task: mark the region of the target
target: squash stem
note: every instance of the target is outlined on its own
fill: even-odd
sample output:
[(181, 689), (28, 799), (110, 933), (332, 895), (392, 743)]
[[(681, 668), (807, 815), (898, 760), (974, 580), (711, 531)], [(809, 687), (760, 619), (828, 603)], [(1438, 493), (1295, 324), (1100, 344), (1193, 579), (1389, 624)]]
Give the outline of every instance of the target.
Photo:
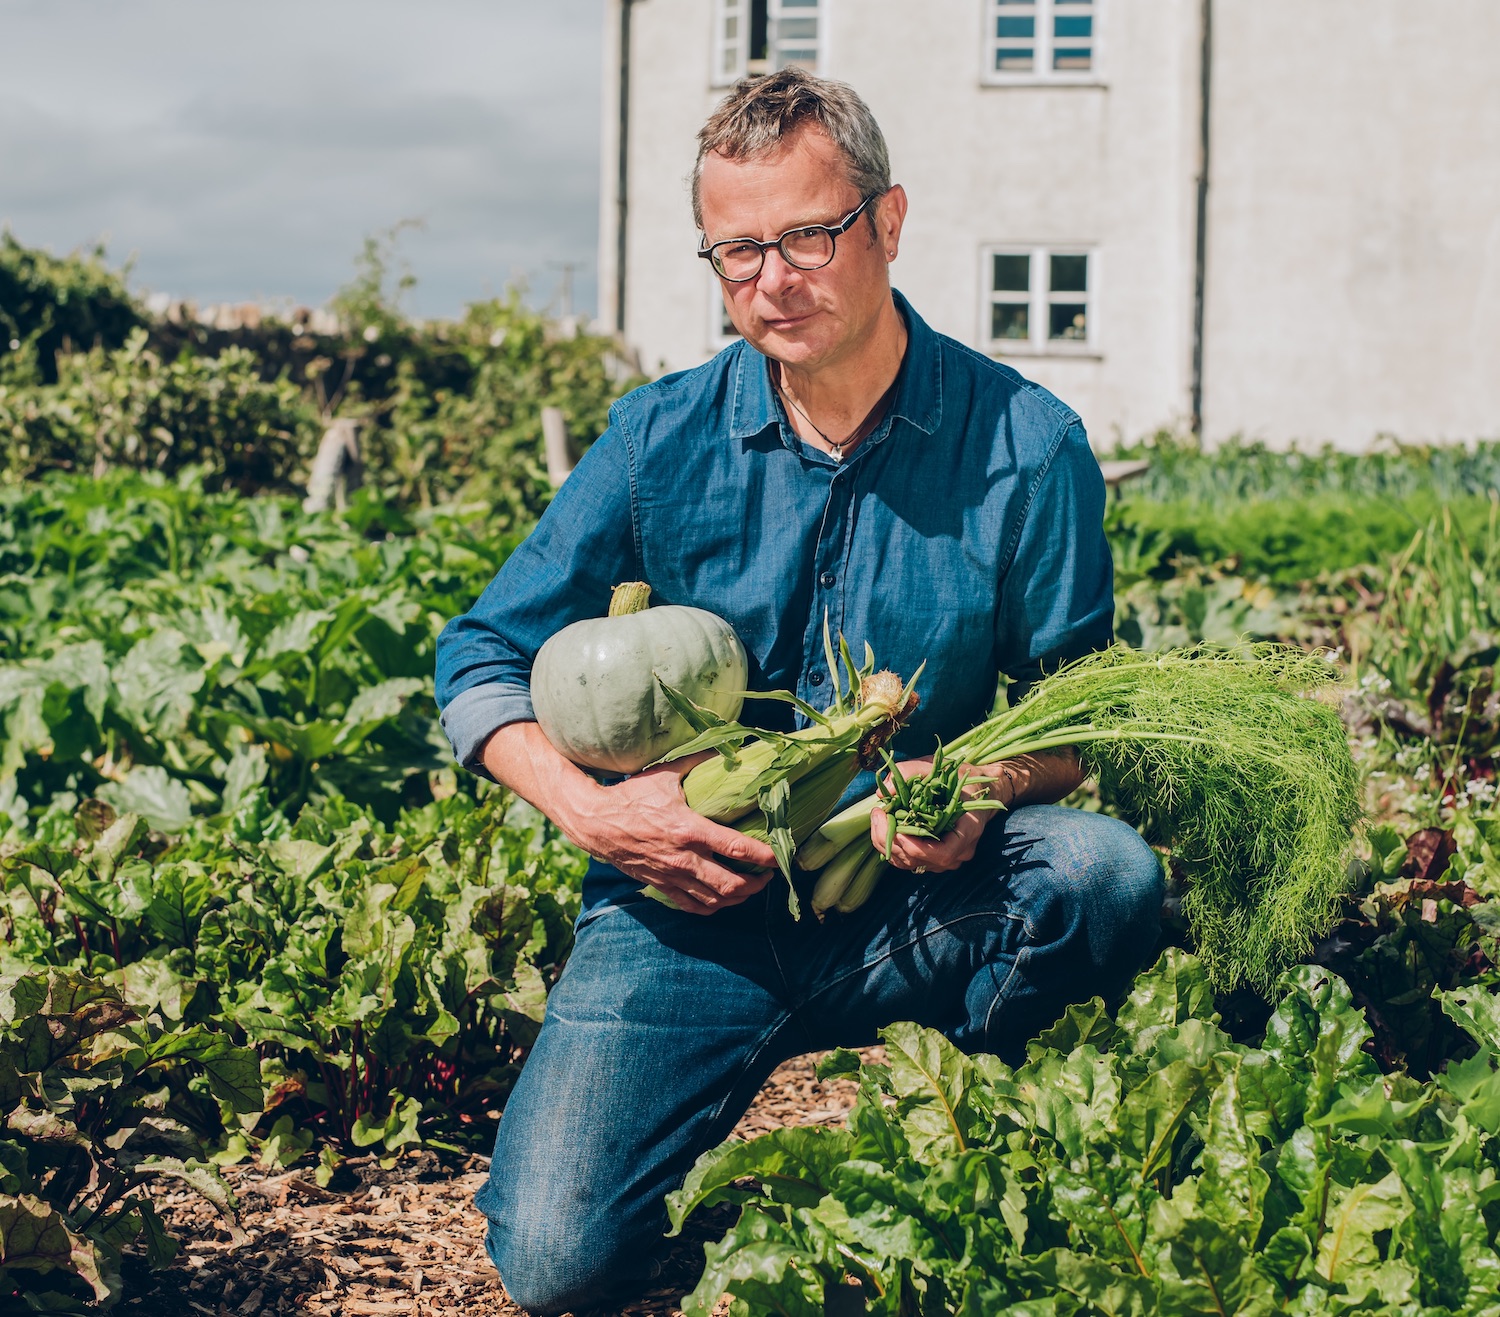
[(648, 584), (641, 582), (627, 582), (614, 586), (608, 611), (608, 617), (617, 617), (641, 612), (648, 608), (651, 588)]

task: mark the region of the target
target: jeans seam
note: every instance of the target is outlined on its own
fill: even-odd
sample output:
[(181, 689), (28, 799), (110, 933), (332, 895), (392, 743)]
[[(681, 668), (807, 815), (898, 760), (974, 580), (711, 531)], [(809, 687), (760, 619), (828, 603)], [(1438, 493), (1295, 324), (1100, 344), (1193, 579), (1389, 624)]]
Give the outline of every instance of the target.
[[(793, 1003), (792, 1012), (799, 1012), (819, 996), (837, 987), (851, 978), (869, 971), (898, 953), (925, 941), (934, 934), (942, 932), (971, 920), (992, 918), (995, 912), (973, 912), (945, 921), (902, 944), (888, 948), (878, 956), (868, 960), (860, 966), (849, 970), (819, 987), (813, 992)], [(1030, 932), (1025, 917), (1005, 912), (1002, 918), (1019, 922), (1029, 938)]]
[(750, 1069), (752, 1065), (765, 1051), (784, 1026), (792, 1020), (791, 1012), (783, 1012), (760, 1036), (753, 1047), (746, 1054), (723, 1096), (713, 1109), (707, 1123), (709, 1128), (713, 1127), (719, 1120), (738, 1083)]
[(1024, 945), (1018, 951), (1011, 965), (1010, 971), (1003, 984), (999, 985), (995, 999), (987, 1010), (982, 1030), (983, 1036), (988, 1040), (994, 1014), (1006, 998), (1012, 983), (1015, 979), (1023, 962), (1032, 948), (1028, 945)]

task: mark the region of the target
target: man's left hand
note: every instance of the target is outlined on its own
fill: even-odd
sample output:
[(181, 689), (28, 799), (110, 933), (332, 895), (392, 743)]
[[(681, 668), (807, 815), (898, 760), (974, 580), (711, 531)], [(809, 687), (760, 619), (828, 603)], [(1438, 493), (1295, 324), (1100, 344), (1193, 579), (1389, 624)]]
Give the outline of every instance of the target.
[[(949, 872), (972, 859), (985, 826), (999, 809), (964, 811), (951, 830), (936, 840), (898, 834), (891, 845), (891, 862), (894, 866), (916, 872)], [(1009, 806), (1014, 794), (1014, 784), (1002, 763), (984, 767), (964, 766), (962, 772), (965, 778), (964, 793), (969, 799), (987, 796)], [(871, 839), (878, 852), (884, 854), (891, 823), (886, 813), (878, 808), (871, 813)], [(897, 768), (907, 780), (929, 774), (932, 767), (931, 757), (901, 761)]]

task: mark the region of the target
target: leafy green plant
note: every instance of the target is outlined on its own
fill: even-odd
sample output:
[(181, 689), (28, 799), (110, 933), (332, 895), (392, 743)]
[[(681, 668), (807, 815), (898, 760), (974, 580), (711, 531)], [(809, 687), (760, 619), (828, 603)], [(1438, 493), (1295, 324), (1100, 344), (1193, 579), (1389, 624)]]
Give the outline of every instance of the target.
[(459, 1137), (502, 1100), (539, 1023), (548, 985), (570, 944), (583, 860), (541, 822), (507, 822), (509, 799), (497, 791), (481, 804), (459, 794), (405, 814), (388, 830), (373, 814), (333, 798), (293, 819), (268, 807), (265, 788), (256, 788), (228, 816), (163, 848), (139, 818), (91, 801), (80, 812), (71, 846), (32, 843), (2, 861), (7, 899), (0, 967), (57, 966), (113, 984), (124, 1002), (181, 1033), (207, 1026), (256, 1050), (267, 1068), (271, 1092), (246, 1121), (232, 1122), (223, 1154), (230, 1159), (257, 1151), (264, 1162), (295, 1161), (318, 1139), (334, 1154), (372, 1146), (388, 1155), (441, 1129)]
[(247, 791), (264, 784), (273, 803), (294, 808), (321, 791), (376, 804), (386, 816), (430, 797), (429, 776), (450, 762), (430, 694), (434, 640), (445, 620), (468, 606), (510, 550), (508, 536), (472, 530), (454, 514), (429, 515), (420, 530), (365, 499), (344, 516), (306, 516), (289, 503), (203, 494), (189, 476), (176, 484), (121, 474), (102, 482), (62, 480), (0, 492), (0, 777), (5, 813), (96, 795), (168, 832), (182, 831), (192, 816), (234, 811)]
[(56, 383), (58, 356), (98, 348), (108, 350), (121, 346), (131, 331), (145, 323), (145, 316), (128, 291), (124, 275), (105, 265), (103, 248), (59, 258), (46, 251), (24, 246), (7, 230), (0, 233), (0, 385), (27, 385)]
[(1289, 971), (1260, 1045), (1238, 1044), (1220, 1028), (1205, 970), (1189, 957), (1170, 951), (1112, 1016), (1099, 999), (1070, 1009), (1014, 1070), (988, 1056), (964, 1057), (937, 1033), (904, 1023), (885, 1029), (886, 1063), (861, 1067), (855, 1053), (834, 1052), (820, 1073), (858, 1075), (861, 1093), (844, 1129), (788, 1128), (708, 1152), (668, 1202), (674, 1229), (706, 1204), (737, 1202), (740, 1220), (708, 1253), (703, 1278), (683, 1306), (689, 1316), (709, 1313), (727, 1290), (735, 1313), (820, 1314), (852, 1295), (855, 1310), (889, 1314), (1413, 1313), (1480, 1313), (1500, 1302), (1500, 1268), (1492, 1207), (1500, 1147), (1499, 1015), (1487, 994), (1450, 993), (1443, 1005), (1481, 1044), (1476, 1055), (1431, 1083), (1381, 1075), (1366, 1050), (1370, 1034), (1338, 977), (1310, 966)]
[(0, 980), (0, 1105), (6, 1113), (0, 1126), (0, 1292), (31, 1310), (79, 1314), (112, 1304), (121, 1292), (119, 1265), (122, 1249), (135, 1242), (153, 1266), (169, 1261), (177, 1248), (142, 1188), (150, 1179), (167, 1177), (184, 1182), (226, 1213), (233, 1234), (233, 1197), (207, 1156), (209, 1142), (223, 1134), (221, 1118), (257, 1112), (263, 1101), (259, 1064), (253, 1052), (201, 1023), (186, 1025), (128, 1005), (117, 986), (73, 970), (35, 967)]
[(300, 477), (316, 436), (317, 415), (290, 382), (262, 380), (253, 354), (234, 347), (213, 358), (185, 354), (168, 361), (150, 346), (145, 328), (136, 328), (122, 347), (60, 358), (57, 383), (32, 389), (0, 388), (0, 433), (6, 440), (8, 474), (28, 478), (55, 466), (102, 472), (114, 466), (174, 473), (192, 466), (212, 488), (285, 489)]

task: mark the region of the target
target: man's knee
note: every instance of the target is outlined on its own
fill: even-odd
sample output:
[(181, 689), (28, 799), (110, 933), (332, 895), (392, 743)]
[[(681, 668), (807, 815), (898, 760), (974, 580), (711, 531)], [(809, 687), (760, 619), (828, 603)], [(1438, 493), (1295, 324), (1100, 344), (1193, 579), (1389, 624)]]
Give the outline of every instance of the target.
[(647, 1241), (624, 1242), (609, 1221), (597, 1218), (573, 1203), (541, 1200), (522, 1203), (502, 1195), (492, 1181), (475, 1200), (490, 1220), (485, 1245), (510, 1298), (527, 1312), (539, 1315), (587, 1311), (650, 1279), (655, 1263)]
[(1093, 964), (1110, 979), (1134, 972), (1155, 947), (1164, 892), (1164, 876), (1159, 857), (1131, 826), (1111, 816), (1058, 807), (1040, 807), (1032, 821), (1044, 845), (1049, 881), (1048, 903), (1056, 903), (1056, 923), (1084, 933)]

